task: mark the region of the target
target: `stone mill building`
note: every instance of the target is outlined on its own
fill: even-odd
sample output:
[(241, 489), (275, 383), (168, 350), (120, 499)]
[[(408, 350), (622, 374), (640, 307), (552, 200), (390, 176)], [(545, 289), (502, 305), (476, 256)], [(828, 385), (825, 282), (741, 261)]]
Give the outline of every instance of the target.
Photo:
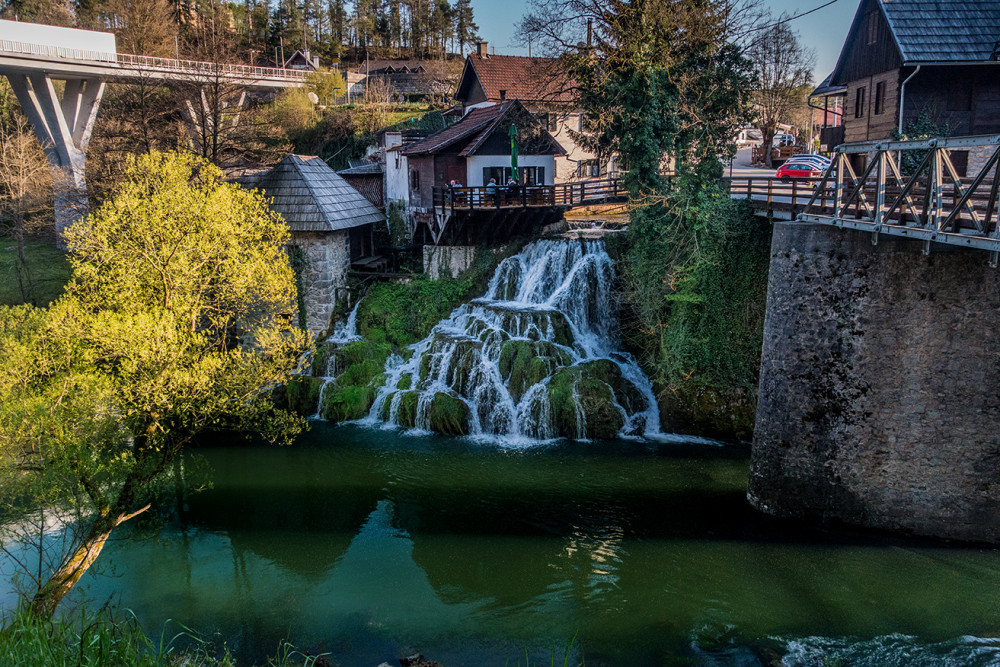
[(245, 186), (261, 189), (269, 200), (271, 208), (285, 219), (291, 233), (290, 248), (293, 264), (298, 264), (301, 275), (301, 306), (304, 310), (305, 327), (313, 334), (328, 329), (334, 307), (338, 300), (346, 296), (347, 277), (353, 263), (362, 263), (373, 256), (374, 225), (384, 223), (385, 215), (318, 157), (289, 154), (272, 169), (242, 181)]

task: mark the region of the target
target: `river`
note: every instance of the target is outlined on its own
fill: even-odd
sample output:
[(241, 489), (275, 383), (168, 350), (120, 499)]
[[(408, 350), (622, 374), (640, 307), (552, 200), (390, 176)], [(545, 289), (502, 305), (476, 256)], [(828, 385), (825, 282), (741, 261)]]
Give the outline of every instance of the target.
[[(373, 667), (417, 651), (445, 665), (506, 665), (562, 662), (566, 643), (575, 638), (570, 656), (591, 665), (759, 665), (783, 655), (787, 665), (891, 665), (1000, 664), (1000, 642), (975, 638), (999, 635), (1000, 555), (996, 550), (958, 547), (770, 520), (752, 510), (744, 499), (749, 455), (746, 447), (624, 441), (583, 443), (564, 441), (516, 450), (467, 440), (319, 423), (293, 447), (280, 448), (225, 441), (210, 442), (197, 453), (210, 468), (165, 494), (167, 521), (128, 526), (105, 548), (100, 568), (86, 576), (75, 599), (114, 600), (133, 611), (154, 637), (170, 618), (228, 645), (242, 661), (263, 660), (284, 638), (311, 652), (329, 652), (336, 665)], [(206, 477), (213, 488), (194, 492)]]

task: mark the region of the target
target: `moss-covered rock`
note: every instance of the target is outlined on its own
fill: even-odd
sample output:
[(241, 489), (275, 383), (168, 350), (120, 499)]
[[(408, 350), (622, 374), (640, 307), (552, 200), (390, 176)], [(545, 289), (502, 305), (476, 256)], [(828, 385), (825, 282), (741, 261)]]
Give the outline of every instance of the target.
[(312, 376), (319, 377), (327, 376), (330, 356), (335, 344), (323, 342), (318, 345), (314, 354), (311, 366)]
[[(335, 373), (338, 377), (347, 372), (354, 365), (367, 363), (369, 368), (377, 366), (379, 373), (384, 367), (385, 362), (392, 350), (392, 346), (387, 343), (368, 340), (359, 340), (335, 348)], [(351, 384), (364, 384), (359, 382), (351, 382)]]
[(462, 400), (441, 392), (437, 392), (432, 400), (430, 407), (430, 428), (434, 431), (446, 435), (458, 436), (467, 434), (469, 430), (469, 408)]
[(415, 426), (417, 407), (419, 399), (419, 394), (415, 391), (407, 391), (402, 395), (400, 399), (396, 418), (396, 422), (401, 426), (408, 428), (412, 428)]
[(550, 375), (559, 367), (573, 363), (570, 355), (563, 349), (547, 341), (509, 340), (502, 346), (498, 361), (498, 370), (515, 402), (519, 401), (529, 388), (540, 382)]
[(396, 385), (396, 389), (404, 391), (408, 390), (412, 388), (413, 380), (411, 373), (406, 373), (401, 376)]
[(339, 422), (360, 419), (367, 415), (375, 399), (376, 390), (369, 386), (359, 386), (353, 385), (341, 386), (336, 384), (330, 386), (324, 395), (320, 414), (325, 419), (332, 422)]
[(570, 438), (581, 438), (614, 439), (624, 426), (624, 416), (616, 404), (621, 402), (612, 386), (617, 385), (622, 396), (629, 392), (629, 386), (634, 395), (627, 400), (642, 399), (633, 385), (622, 377), (618, 366), (609, 360), (596, 360), (558, 371), (549, 382), (549, 395), (554, 421), (558, 435)]
[(301, 415), (307, 416), (315, 414), (319, 398), (320, 390), (325, 380), (316, 377), (300, 376), (289, 381), (285, 388), (285, 396), (288, 408)]

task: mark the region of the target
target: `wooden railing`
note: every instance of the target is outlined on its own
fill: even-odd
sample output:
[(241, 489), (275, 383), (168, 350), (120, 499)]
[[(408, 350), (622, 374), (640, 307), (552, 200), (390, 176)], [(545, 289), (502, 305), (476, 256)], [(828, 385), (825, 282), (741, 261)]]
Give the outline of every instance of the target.
[(433, 191), (433, 206), (438, 209), (456, 211), (542, 207), (569, 207), (599, 204), (622, 199), (627, 195), (618, 178), (611, 178), (552, 185), (452, 187), (434, 186)]
[[(794, 214), (803, 211), (817, 192), (817, 188), (822, 183), (822, 179), (795, 179), (787, 181), (770, 177), (748, 178), (735, 177), (728, 180), (730, 193), (735, 198), (748, 198), (756, 209), (772, 212), (777, 211), (789, 211)], [(832, 204), (834, 195), (833, 187), (829, 183), (818, 192), (816, 205)]]

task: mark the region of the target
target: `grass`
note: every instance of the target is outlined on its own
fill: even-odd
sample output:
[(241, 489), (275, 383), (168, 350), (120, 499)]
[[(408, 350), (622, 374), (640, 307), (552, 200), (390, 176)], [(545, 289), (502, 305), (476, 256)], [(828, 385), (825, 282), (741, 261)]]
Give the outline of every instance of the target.
[[(133, 615), (128, 611), (123, 619), (116, 619), (108, 612), (97, 614), (83, 613), (73, 620), (59, 619), (50, 622), (38, 620), (21, 608), (7, 614), (0, 629), (0, 664), (22, 667), (107, 667), (113, 665), (137, 667), (235, 667), (236, 663), (228, 649), (218, 650), (189, 629), (181, 625), (168, 622), (156, 640), (147, 636)], [(300, 652), (288, 643), (281, 643), (275, 656), (267, 661), (266, 667), (315, 667), (325, 656), (311, 656)], [(181, 642), (190, 648), (180, 648)]]
[(71, 274), (70, 266), (65, 253), (57, 248), (52, 241), (36, 238), (26, 239), (27, 268), (31, 284), (31, 290), (26, 301), (20, 289), (17, 274), (17, 258), (16, 243), (12, 237), (0, 235), (0, 305), (18, 305), (27, 302), (42, 306), (47, 305), (60, 295)]

